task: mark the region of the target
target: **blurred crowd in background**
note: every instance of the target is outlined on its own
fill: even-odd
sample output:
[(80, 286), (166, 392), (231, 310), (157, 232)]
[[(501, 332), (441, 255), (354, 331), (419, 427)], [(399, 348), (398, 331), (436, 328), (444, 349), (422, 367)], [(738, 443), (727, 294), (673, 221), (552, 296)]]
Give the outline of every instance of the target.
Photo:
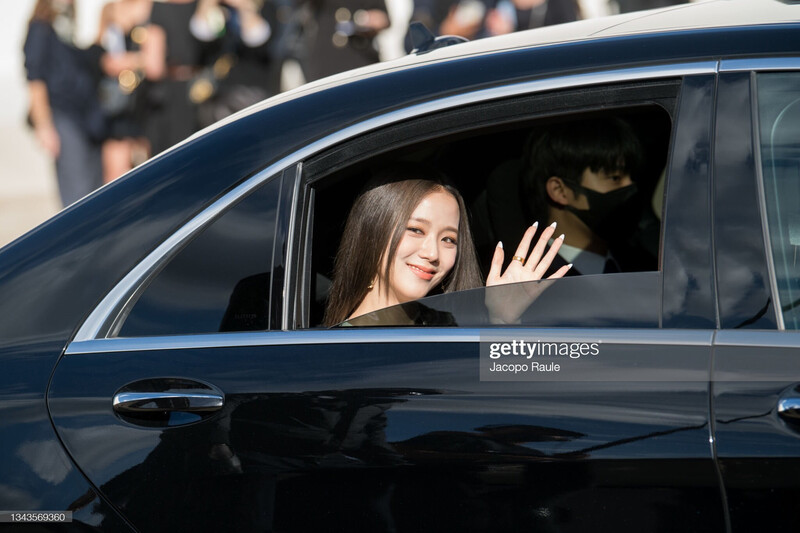
[[(379, 34), (391, 25), (407, 27), (409, 20), (393, 21), (384, 0), (112, 0), (102, 8), (95, 44), (85, 49), (75, 45), (76, 12), (81, 0), (37, 0), (29, 23), (24, 49), (29, 98), (28, 121), (41, 147), (54, 159), (61, 203), (66, 206), (207, 125), (292, 86), (380, 61)], [(463, 36), (471, 40), (585, 18), (580, 0), (412, 0), (411, 21), (422, 21), (434, 34)], [(598, 0), (614, 2), (609, 12), (625, 12), (669, 5), (676, 0)], [(287, 66), (299, 66), (299, 73), (287, 82)], [(411, 46), (407, 37), (403, 45), (407, 51)]]

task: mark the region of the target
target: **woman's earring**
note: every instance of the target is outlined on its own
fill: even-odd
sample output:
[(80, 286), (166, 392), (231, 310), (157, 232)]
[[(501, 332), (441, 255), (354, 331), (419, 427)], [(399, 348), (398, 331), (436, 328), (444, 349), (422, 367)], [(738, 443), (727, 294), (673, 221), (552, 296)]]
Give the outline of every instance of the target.
[(374, 287), (374, 281), (372, 282), (368, 285), (368, 290), (372, 290)]

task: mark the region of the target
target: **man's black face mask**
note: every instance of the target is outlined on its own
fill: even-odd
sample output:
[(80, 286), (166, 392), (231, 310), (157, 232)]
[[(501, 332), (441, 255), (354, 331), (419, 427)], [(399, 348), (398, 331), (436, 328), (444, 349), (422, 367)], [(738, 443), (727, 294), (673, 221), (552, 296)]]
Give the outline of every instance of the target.
[(627, 238), (636, 230), (640, 212), (640, 197), (636, 183), (605, 193), (601, 193), (587, 188), (573, 182), (564, 182), (574, 191), (587, 197), (589, 208), (585, 210), (577, 209), (571, 206), (565, 206), (566, 210), (573, 213), (597, 235), (607, 242), (617, 241)]

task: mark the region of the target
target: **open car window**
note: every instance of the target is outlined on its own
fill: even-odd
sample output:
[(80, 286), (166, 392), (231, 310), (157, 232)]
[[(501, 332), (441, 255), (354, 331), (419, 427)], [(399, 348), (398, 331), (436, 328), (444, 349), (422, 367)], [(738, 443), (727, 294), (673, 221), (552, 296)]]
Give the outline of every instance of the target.
[[(299, 328), (323, 327), (323, 319), (334, 274), (334, 262), (348, 215), (358, 195), (384, 170), (409, 165), (427, 168), (444, 176), (463, 198), (482, 276), (485, 281), (498, 240), (506, 247), (505, 262), (507, 266), (525, 229), (537, 220), (542, 228), (550, 222), (542, 204), (529, 201), (530, 182), (525, 178), (531, 166), (532, 143), (544, 133), (554, 129), (581, 131), (591, 122), (625, 122), (639, 141), (640, 162), (630, 177), (638, 189), (634, 216), (615, 226), (620, 240), (608, 249), (613, 261), (603, 256), (574, 259), (582, 251), (564, 247), (553, 267), (574, 263), (572, 274), (598, 278), (594, 281), (564, 281), (563, 295), (541, 298), (565, 298), (572, 307), (546, 317), (533, 307), (528, 324), (571, 326), (613, 324), (623, 327), (659, 327), (657, 316), (661, 308), (658, 297), (663, 229), (662, 218), (667, 179), (667, 165), (681, 80), (665, 80), (625, 85), (585, 88), (532, 95), (446, 111), (396, 125), (350, 140), (303, 163), (305, 209), (301, 264), (293, 322)], [(434, 308), (456, 306), (455, 321), (459, 326), (492, 325), (485, 313), (482, 291), (467, 291), (464, 295), (448, 294), (438, 298), (442, 288), (435, 288), (421, 302), (425, 303), (433, 296)], [(607, 311), (617, 311), (620, 294), (634, 289), (643, 293), (630, 297), (649, 307), (647, 312), (636, 310), (619, 317)], [(393, 325), (401, 324), (384, 318), (377, 321)], [(605, 275), (616, 271), (620, 277)]]
[[(659, 272), (636, 272), (638, 273), (592, 275), (550, 280), (544, 280), (487, 287), (438, 295), (378, 310), (346, 321), (339, 326), (368, 327), (422, 326), (445, 327), (470, 327), (479, 328), (503, 326), (552, 327), (655, 328), (659, 327), (661, 276)], [(529, 299), (533, 300), (515, 321), (497, 322), (501, 315), (523, 302), (523, 308)]]
[[(544, 320), (544, 312), (534, 319), (535, 309), (528, 323), (543, 325), (597, 325), (609, 323), (627, 327), (658, 327), (657, 313), (661, 305), (656, 300), (662, 232), (661, 220), (666, 178), (665, 171), (672, 121), (665, 107), (652, 104), (575, 114), (475, 130), (416, 143), (338, 167), (329, 159), (324, 160), (326, 170), (332, 167), (336, 170), (315, 180), (312, 187), (313, 209), (310, 219), (310, 242), (306, 249), (305, 312), (300, 321), (308, 327), (321, 327), (333, 276), (333, 264), (349, 211), (359, 193), (379, 170), (410, 163), (442, 172), (463, 197), (467, 208), (470, 228), (482, 276), (485, 281), (497, 242), (502, 240), (507, 250), (504, 268), (508, 265), (525, 229), (534, 221), (549, 225), (547, 213), (532, 208), (526, 200), (524, 184), (530, 142), (542, 131), (552, 127), (580, 127), (588, 121), (623, 120), (630, 124), (641, 141), (643, 163), (631, 177), (639, 192), (632, 215), (613, 224), (619, 240), (610, 245), (607, 257), (562, 247), (552, 269), (574, 262), (571, 275), (590, 275), (595, 281), (569, 281), (560, 291), (571, 307)], [(483, 295), (478, 291), (463, 295), (450, 294), (441, 299), (435, 298), (433, 307), (455, 305), (459, 310), (456, 322), (459, 326), (492, 324), (481, 313)], [(608, 314), (609, 309), (616, 310), (619, 294), (636, 289), (644, 292), (634, 297), (652, 307), (647, 312), (635, 311), (620, 317)], [(646, 272), (646, 288), (641, 285), (640, 277), (628, 275)], [(396, 325), (379, 313), (377, 322)], [(596, 274), (620, 272), (618, 279)], [(306, 172), (314, 176), (313, 161)]]

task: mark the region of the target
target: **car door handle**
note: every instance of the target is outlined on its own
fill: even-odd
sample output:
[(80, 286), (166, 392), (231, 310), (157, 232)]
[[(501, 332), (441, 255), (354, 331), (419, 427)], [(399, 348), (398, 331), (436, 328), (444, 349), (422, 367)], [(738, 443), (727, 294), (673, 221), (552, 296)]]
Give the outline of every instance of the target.
[(780, 399), (777, 408), (777, 412), (780, 417), (786, 421), (790, 422), (799, 423), (800, 421), (800, 398), (792, 397)]
[(210, 412), (218, 410), (224, 406), (224, 396), (213, 392), (187, 391), (146, 392), (120, 392), (115, 395), (112, 402), (114, 410), (120, 413), (133, 414), (141, 414), (168, 411), (193, 412)]

